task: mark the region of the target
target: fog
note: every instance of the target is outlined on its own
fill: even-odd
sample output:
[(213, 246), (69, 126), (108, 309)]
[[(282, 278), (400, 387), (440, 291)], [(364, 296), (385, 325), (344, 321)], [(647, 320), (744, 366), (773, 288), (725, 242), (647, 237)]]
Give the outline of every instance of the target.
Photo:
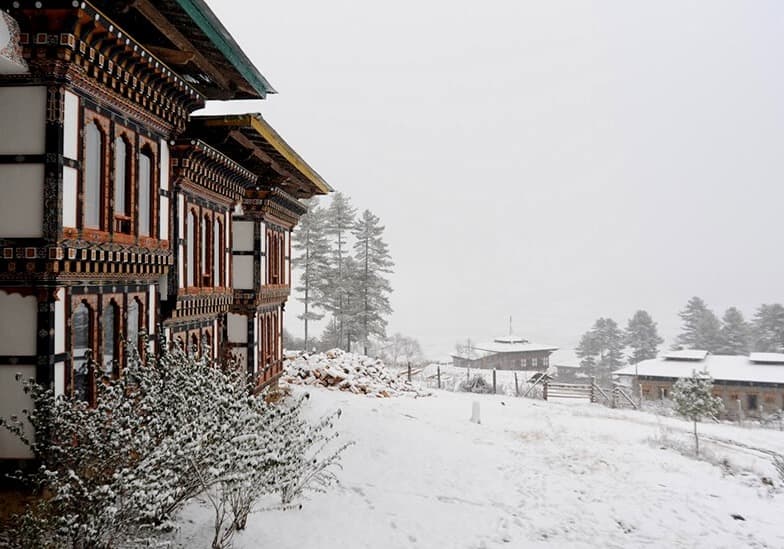
[[(611, 316), (623, 326), (636, 309), (648, 309), (669, 344), (679, 328), (677, 313), (691, 296), (699, 295), (719, 314), (734, 304), (749, 317), (760, 303), (781, 301), (784, 275), (780, 214), (784, 190), (784, 76), (784, 3), (777, 1), (486, 1), (312, 2), (296, 0), (257, 3), (209, 0), (210, 6), (278, 92), (264, 101), (210, 105), (210, 111), (260, 112), (332, 186), (348, 195), (360, 211), (367, 208), (382, 218), (395, 265), (389, 330), (417, 337), (430, 356), (448, 354), (457, 340), (488, 338), (506, 333), (511, 315), (515, 332), (537, 342), (573, 347), (598, 316)], [(287, 307), (287, 329), (301, 335), (300, 308), (293, 295)]]

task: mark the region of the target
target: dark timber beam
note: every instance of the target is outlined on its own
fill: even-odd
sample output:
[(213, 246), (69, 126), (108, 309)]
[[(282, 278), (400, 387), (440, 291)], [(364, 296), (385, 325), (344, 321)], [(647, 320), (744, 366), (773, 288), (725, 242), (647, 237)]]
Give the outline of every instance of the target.
[(216, 66), (199, 53), (192, 43), (148, 0), (135, 0), (132, 5), (137, 11), (145, 17), (174, 44), (176, 48), (185, 52), (192, 53), (193, 57), (192, 61), (198, 68), (207, 73), (225, 90), (229, 90), (233, 87)]

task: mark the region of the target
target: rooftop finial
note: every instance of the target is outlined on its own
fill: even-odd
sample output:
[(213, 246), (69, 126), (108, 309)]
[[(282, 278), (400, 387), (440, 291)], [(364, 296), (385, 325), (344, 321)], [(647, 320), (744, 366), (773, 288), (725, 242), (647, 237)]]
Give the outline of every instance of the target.
[(513, 335), (512, 322), (512, 317), (510, 314), (509, 321), (509, 335), (511, 336)]

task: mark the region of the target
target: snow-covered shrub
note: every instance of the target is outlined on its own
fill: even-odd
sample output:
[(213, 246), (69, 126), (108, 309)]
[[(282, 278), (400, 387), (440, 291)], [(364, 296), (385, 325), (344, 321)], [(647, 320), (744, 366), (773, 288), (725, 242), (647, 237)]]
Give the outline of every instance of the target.
[(464, 392), (487, 394), (493, 394), (493, 387), (480, 375), (476, 375), (460, 383), (458, 390)]
[(777, 473), (782, 483), (784, 483), (784, 456), (778, 454), (774, 454), (773, 459), (773, 463)]
[(697, 422), (706, 417), (715, 417), (723, 411), (723, 402), (721, 398), (712, 395), (713, 381), (708, 372), (698, 372), (694, 371), (691, 377), (681, 378), (673, 385), (671, 394), (675, 411), (680, 415), (692, 421), (694, 426), (695, 452), (699, 457), (699, 441), (697, 429)]
[[(160, 340), (160, 356), (148, 355), (144, 364), (136, 351), (129, 354), (123, 377), (98, 383), (95, 407), (67, 397), (54, 398), (52, 392), (26, 380), (24, 387), (36, 405), (21, 417), (0, 421), (30, 446), (40, 460), (40, 469), (26, 478), (42, 495), (0, 540), (10, 547), (61, 547), (84, 548), (117, 546), (131, 539), (137, 544), (170, 526), (172, 518), (188, 500), (205, 493), (216, 509), (214, 547), (224, 547), (235, 530), (241, 529), (259, 497), (274, 493), (290, 502), (291, 485), (320, 488), (338, 462), (342, 447), (328, 454), (323, 446), (334, 437), (332, 415), (311, 426), (301, 416), (301, 402), (269, 404), (262, 395), (253, 395), (240, 368), (220, 368), (205, 358), (194, 358)], [(31, 422), (36, 435), (32, 441), (24, 436), (24, 416)], [(312, 474), (313, 464), (325, 464), (320, 476)]]

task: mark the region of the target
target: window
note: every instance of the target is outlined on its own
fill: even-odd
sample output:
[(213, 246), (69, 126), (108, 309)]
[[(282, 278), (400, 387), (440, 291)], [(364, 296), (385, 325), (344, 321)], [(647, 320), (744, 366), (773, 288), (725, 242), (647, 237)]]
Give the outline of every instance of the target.
[(747, 394), (747, 410), (752, 411), (756, 411), (759, 406), (759, 400), (757, 394)]
[(268, 264), (268, 284), (278, 284), (282, 283), (281, 276), (284, 261), (280, 236), (275, 231), (270, 231), (268, 234), (267, 258)]
[(127, 318), (126, 337), (128, 348), (138, 348), (139, 340), (140, 306), (138, 301), (135, 297), (129, 300), (127, 311)]
[(216, 220), (213, 226), (213, 280), (214, 286), (221, 286), (223, 282), (223, 275), (221, 267), (222, 249), (221, 240), (222, 242), (222, 225), (219, 220)]
[(95, 123), (89, 123), (85, 129), (84, 169), (83, 174), (83, 227), (101, 229), (101, 193), (102, 169), (104, 142), (103, 135)]
[(119, 330), (117, 304), (113, 301), (104, 307), (101, 321), (103, 345), (102, 368), (102, 374), (108, 377), (113, 377), (116, 372), (117, 361), (118, 357), (117, 348), (117, 342)]
[(128, 147), (125, 140), (121, 137), (117, 137), (114, 142), (114, 231), (129, 234), (131, 233), (131, 219), (130, 215), (131, 207), (131, 200), (128, 182), (130, 178), (128, 173), (129, 165), (127, 161), (128, 151)]
[(194, 211), (189, 211), (186, 222), (186, 241), (185, 245), (187, 250), (186, 257), (186, 287), (190, 287), (194, 286), (194, 282), (195, 262), (196, 258), (195, 253), (195, 223), (196, 217)]
[(202, 220), (200, 235), (200, 258), (202, 281), (202, 286), (211, 286), (211, 269), (213, 265), (212, 256), (212, 232), (210, 220), (209, 216), (204, 216)]
[(200, 355), (199, 350), (200, 352), (199, 345), (199, 339), (196, 334), (192, 334), (190, 344), (188, 351), (189, 356), (199, 357)]
[(73, 383), (73, 395), (75, 399), (88, 401), (91, 397), (92, 371), (92, 363), (91, 311), (83, 301), (74, 311), (72, 317), (72, 349)]
[(138, 169), (138, 232), (139, 236), (150, 236), (152, 229), (151, 225), (152, 217), (152, 168), (153, 164), (151, 155), (147, 151), (143, 151), (139, 156)]

